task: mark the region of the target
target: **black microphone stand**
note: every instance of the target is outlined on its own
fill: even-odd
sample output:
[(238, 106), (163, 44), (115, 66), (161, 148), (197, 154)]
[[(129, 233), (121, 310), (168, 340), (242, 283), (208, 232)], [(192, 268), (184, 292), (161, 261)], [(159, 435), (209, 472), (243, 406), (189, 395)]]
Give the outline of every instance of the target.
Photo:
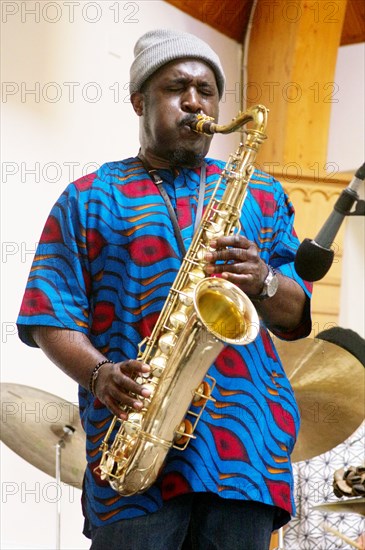
[[(295, 261), (295, 267), (298, 274), (304, 279), (310, 281), (316, 281), (322, 279), (326, 274), (332, 265), (334, 257), (334, 252), (331, 246), (336, 235), (343, 221), (345, 216), (365, 216), (365, 200), (360, 199), (356, 189), (361, 182), (365, 179), (365, 162), (356, 172), (355, 177), (347, 188), (342, 191), (333, 208), (333, 212), (326, 221), (314, 240), (306, 238), (299, 247)], [(307, 273), (305, 265), (308, 261), (310, 268)], [(355, 203), (355, 210), (352, 209)]]

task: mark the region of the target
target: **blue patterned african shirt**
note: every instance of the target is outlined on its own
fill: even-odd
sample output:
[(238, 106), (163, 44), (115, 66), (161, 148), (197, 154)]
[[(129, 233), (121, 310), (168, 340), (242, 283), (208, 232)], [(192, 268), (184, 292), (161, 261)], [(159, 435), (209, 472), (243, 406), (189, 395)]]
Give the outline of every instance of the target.
[[(69, 185), (54, 206), (45, 225), (30, 273), (18, 320), (19, 335), (26, 344), (35, 346), (27, 327), (41, 325), (65, 328), (85, 333), (97, 349), (116, 362), (137, 357), (137, 344), (151, 332), (181, 263), (179, 248), (165, 203), (137, 157), (105, 164), (97, 172), (83, 177)], [(87, 438), (87, 460), (83, 496), (84, 513), (91, 525), (95, 527), (155, 511), (161, 507), (163, 501), (188, 492), (213, 492), (224, 498), (254, 500), (278, 507), (278, 526), (287, 521), (294, 509), (292, 472), (290, 457), (299, 427), (299, 412), (293, 393), (266, 327), (262, 325), (256, 341), (246, 346), (227, 346), (207, 372), (217, 380), (213, 395), (215, 402), (209, 402), (197, 427), (196, 437), (183, 452), (171, 449), (163, 471), (155, 484), (142, 495), (121, 497), (94, 472), (101, 455), (99, 448), (112, 417), (109, 411), (82, 386), (79, 390), (80, 414)], [(251, 179), (241, 217), (242, 233), (257, 244), (263, 260), (301, 285), (309, 298), (311, 287), (302, 281), (295, 272), (293, 263), (299, 242), (293, 228), (294, 210), (280, 184), (269, 175), (256, 171)], [(186, 248), (191, 241), (198, 201), (200, 168), (195, 170), (181, 169), (177, 176), (166, 170), (159, 171), (176, 212)], [(207, 171), (205, 201), (206, 205), (225, 164), (206, 158)], [(302, 325), (294, 331), (275, 335), (289, 340), (306, 336), (310, 330), (309, 307)]]

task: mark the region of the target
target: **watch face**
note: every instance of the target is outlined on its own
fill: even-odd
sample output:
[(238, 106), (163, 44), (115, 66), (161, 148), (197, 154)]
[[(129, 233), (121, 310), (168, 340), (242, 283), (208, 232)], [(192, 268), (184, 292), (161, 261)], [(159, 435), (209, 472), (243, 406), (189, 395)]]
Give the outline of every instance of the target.
[(278, 286), (278, 279), (275, 274), (270, 273), (272, 274), (271, 275), (270, 279), (267, 283), (267, 293), (268, 297), (270, 297), (274, 296), (277, 290)]
[(279, 281), (272, 267), (268, 266), (269, 271), (264, 282), (264, 286), (262, 291), (260, 295), (255, 299), (259, 300), (264, 300), (273, 296), (274, 296), (278, 288)]

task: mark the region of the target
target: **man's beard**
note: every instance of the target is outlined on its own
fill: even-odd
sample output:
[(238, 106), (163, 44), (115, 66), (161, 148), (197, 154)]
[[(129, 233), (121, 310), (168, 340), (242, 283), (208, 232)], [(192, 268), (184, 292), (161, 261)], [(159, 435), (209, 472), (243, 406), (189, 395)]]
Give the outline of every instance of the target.
[(187, 150), (183, 148), (178, 148), (168, 153), (168, 159), (171, 167), (196, 168), (202, 165), (205, 156), (201, 153), (196, 153), (190, 150)]

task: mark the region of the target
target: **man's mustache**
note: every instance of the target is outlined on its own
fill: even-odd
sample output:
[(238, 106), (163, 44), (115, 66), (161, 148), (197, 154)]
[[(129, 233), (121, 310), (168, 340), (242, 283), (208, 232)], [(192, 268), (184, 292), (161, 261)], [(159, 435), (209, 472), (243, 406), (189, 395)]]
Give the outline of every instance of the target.
[(196, 122), (196, 115), (192, 114), (187, 114), (178, 122), (178, 126), (181, 127), (188, 125), (189, 127), (195, 120)]

